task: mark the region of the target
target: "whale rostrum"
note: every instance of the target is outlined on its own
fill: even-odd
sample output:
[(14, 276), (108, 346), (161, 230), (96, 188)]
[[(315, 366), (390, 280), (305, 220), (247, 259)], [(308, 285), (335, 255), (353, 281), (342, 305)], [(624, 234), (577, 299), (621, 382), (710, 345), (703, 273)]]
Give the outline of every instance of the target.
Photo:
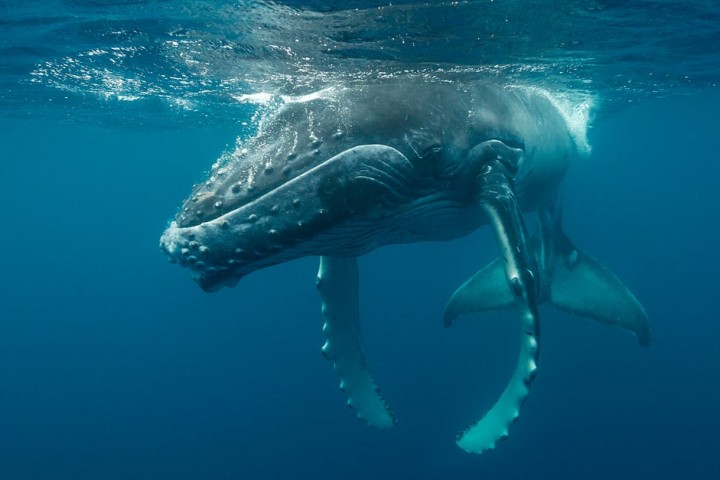
[[(447, 327), (460, 315), (514, 308), (521, 315), (520, 350), (515, 371), (496, 403), (457, 438), (458, 446), (475, 454), (494, 447), (518, 416), (536, 372), (540, 345), (538, 305), (547, 302), (562, 310), (622, 328), (636, 335), (642, 346), (650, 342), (648, 318), (640, 303), (611, 271), (576, 247), (562, 230), (560, 189), (565, 173), (583, 146), (551, 94), (535, 88), (478, 84), (404, 84), (398, 83), (334, 88), (300, 98), (290, 98), (260, 122), (257, 133), (215, 164), (206, 181), (196, 186), (162, 236), (159, 246), (172, 261), (188, 268), (203, 289), (210, 291), (235, 284), (240, 278), (256, 270), (306, 256), (320, 256), (317, 285), (322, 301), (323, 331), (327, 340), (321, 349), (340, 375), (340, 384), (356, 414), (373, 427), (388, 428), (397, 422), (367, 369), (360, 336), (357, 257), (387, 244), (453, 240), (488, 224), (493, 230), (501, 255), (460, 286), (447, 303), (444, 318)], [(538, 226), (531, 233), (525, 223), (534, 216)]]

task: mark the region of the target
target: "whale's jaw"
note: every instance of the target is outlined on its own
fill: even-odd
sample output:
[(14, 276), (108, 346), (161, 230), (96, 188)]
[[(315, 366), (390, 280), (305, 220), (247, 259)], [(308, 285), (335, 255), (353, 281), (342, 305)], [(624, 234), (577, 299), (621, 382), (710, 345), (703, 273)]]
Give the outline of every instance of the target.
[(193, 278), (206, 290), (212, 291), (224, 286), (232, 286), (242, 277), (255, 270), (309, 255), (358, 256), (385, 244), (454, 238), (468, 233), (479, 226), (481, 217), (476, 206), (462, 189), (446, 192), (438, 188), (441, 179), (420, 169), (396, 149), (383, 145), (360, 145), (346, 150), (230, 211), (196, 224), (183, 224), (181, 219), (172, 222), (162, 236), (160, 243), (161, 248), (171, 260), (191, 269)]

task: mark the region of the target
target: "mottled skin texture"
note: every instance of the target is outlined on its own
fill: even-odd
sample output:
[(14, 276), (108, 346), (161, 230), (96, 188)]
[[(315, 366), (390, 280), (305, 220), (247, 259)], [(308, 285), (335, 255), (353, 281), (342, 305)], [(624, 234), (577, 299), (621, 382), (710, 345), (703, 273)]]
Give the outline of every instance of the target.
[[(523, 150), (515, 190), (523, 210), (534, 209), (552, 201), (575, 149), (562, 117), (545, 96), (526, 89), (476, 85), (389, 85), (335, 90), (310, 101), (288, 103), (262, 123), (258, 135), (248, 140), (228, 163), (213, 171), (209, 180), (198, 186), (183, 206), (171, 230), (174, 236), (165, 235), (162, 245), (174, 260), (193, 269), (195, 278), (206, 290), (231, 283), (253, 270), (306, 255), (359, 255), (385, 244), (450, 239), (465, 235), (485, 222), (477, 206), (478, 190), (475, 179), (484, 163), (468, 155), (474, 147), (488, 140), (499, 140), (510, 148)], [(389, 165), (332, 165), (328, 160), (355, 146), (375, 144), (389, 146), (400, 152), (408, 161)], [(287, 182), (317, 166), (301, 188), (283, 188)], [(355, 242), (358, 230), (364, 233), (361, 241)]]
[[(289, 101), (261, 124), (257, 135), (244, 143), (229, 160), (214, 167), (207, 182), (198, 186), (161, 238), (161, 247), (173, 260), (191, 269), (195, 279), (207, 291), (231, 284), (254, 270), (308, 255), (322, 256), (317, 283), (321, 298), (326, 342), (322, 349), (338, 373), (350, 407), (370, 425), (387, 429), (395, 420), (367, 370), (359, 334), (358, 273), (356, 257), (385, 244), (455, 239), (489, 223), (500, 246), (500, 258), (465, 282), (449, 300), (444, 318), (448, 326), (457, 315), (516, 307), (521, 318), (520, 351), (515, 371), (498, 401), (460, 436), (457, 445), (469, 452), (479, 453), (495, 446), (518, 416), (535, 374), (540, 346), (538, 304), (545, 301), (569, 312), (626, 328), (636, 334), (642, 344), (650, 340), (645, 310), (613, 273), (577, 249), (561, 230), (557, 191), (571, 159), (578, 153), (563, 117), (545, 93), (525, 88), (476, 85), (383, 85), (333, 90), (301, 101)], [(531, 242), (522, 212), (537, 212), (540, 226)]]

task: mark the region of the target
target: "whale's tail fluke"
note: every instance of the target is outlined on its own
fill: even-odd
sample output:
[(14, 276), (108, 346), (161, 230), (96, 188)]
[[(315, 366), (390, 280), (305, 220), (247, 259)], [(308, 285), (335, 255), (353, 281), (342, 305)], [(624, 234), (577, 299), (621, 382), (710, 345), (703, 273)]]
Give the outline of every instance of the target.
[[(612, 271), (576, 247), (561, 229), (560, 215), (543, 210), (540, 215), (540, 227), (531, 242), (531, 247), (536, 258), (540, 277), (540, 303), (547, 302), (564, 311), (604, 323), (620, 327), (636, 335), (640, 345), (648, 345), (650, 340), (650, 327), (646, 313), (639, 301)], [(467, 313), (500, 311), (515, 306), (515, 299), (506, 280), (501, 259), (496, 259), (477, 273), (456, 290), (446, 305), (444, 319), (446, 326), (450, 326), (455, 318)]]
[[(539, 211), (540, 226), (536, 235), (528, 242), (529, 256), (534, 258), (537, 294), (536, 302), (524, 300), (515, 295), (507, 273), (507, 258), (496, 259), (460, 286), (447, 303), (444, 318), (445, 325), (450, 326), (455, 318), (466, 313), (504, 310), (509, 307), (520, 308), (522, 327), (520, 353), (514, 374), (500, 397), (481, 419), (459, 436), (458, 445), (468, 452), (479, 453), (495, 447), (497, 441), (507, 436), (508, 428), (517, 418), (521, 407), (528, 395), (531, 382), (535, 372), (539, 349), (539, 329), (534, 305), (547, 302), (565, 311), (621, 327), (635, 334), (642, 346), (650, 342), (650, 329), (646, 313), (637, 299), (611, 271), (575, 247), (562, 230), (559, 209)], [(503, 256), (513, 255), (512, 250), (504, 249)]]
[(540, 229), (536, 238), (541, 239), (541, 246), (535, 250), (543, 256), (545, 264), (541, 269), (544, 300), (556, 307), (567, 312), (608, 324), (617, 326), (635, 334), (640, 344), (646, 347), (650, 341), (650, 328), (647, 314), (639, 301), (612, 271), (576, 247), (561, 229), (560, 215), (552, 215), (546, 210), (540, 213)]

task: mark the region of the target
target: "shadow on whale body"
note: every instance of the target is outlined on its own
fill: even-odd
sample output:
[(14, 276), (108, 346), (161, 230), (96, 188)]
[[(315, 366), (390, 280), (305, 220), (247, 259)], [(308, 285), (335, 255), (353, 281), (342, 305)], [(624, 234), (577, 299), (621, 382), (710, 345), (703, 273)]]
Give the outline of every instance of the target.
[[(173, 261), (191, 269), (193, 277), (207, 292), (234, 285), (240, 278), (256, 270), (308, 255), (321, 256), (317, 282), (321, 297), (326, 341), (321, 350), (338, 372), (350, 406), (369, 424), (384, 429), (396, 422), (366, 368), (359, 335), (357, 257), (383, 245), (455, 239), (487, 224), (494, 230), (501, 257), (477, 273), (454, 292), (444, 311), (447, 327), (460, 314), (514, 308), (521, 313), (521, 346), (517, 366), (506, 388), (492, 408), (457, 439), (464, 450), (477, 453), (493, 448), (518, 416), (535, 374), (540, 349), (538, 305), (544, 301), (566, 311), (621, 327), (635, 334), (642, 345), (650, 339), (648, 321), (642, 306), (613, 273), (575, 247), (562, 230), (559, 195), (561, 182), (582, 141), (548, 93), (530, 88), (473, 84), (395, 84), (331, 89), (299, 99), (291, 99), (260, 123), (258, 133), (213, 167), (207, 182), (197, 185), (161, 238), (160, 247)], [(537, 215), (539, 226), (531, 237), (525, 225), (524, 215)]]

